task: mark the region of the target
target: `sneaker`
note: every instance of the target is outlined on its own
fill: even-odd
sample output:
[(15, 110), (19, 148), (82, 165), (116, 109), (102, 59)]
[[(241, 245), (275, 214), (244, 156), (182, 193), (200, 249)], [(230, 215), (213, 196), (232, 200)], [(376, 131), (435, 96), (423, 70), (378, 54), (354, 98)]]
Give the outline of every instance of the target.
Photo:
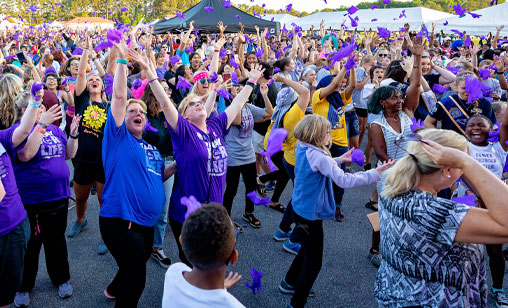
[(495, 298), (496, 306), (496, 307), (501, 308), (508, 308), (508, 299), (504, 293), (504, 291), (493, 291), (493, 288), (491, 288), (491, 292), (494, 298)]
[(382, 258), (380, 253), (378, 252), (374, 253), (369, 253), (368, 258), (372, 263), (374, 266), (379, 267), (381, 263)]
[(67, 237), (72, 238), (76, 236), (80, 233), (86, 228), (87, 224), (87, 220), (81, 221), (83, 222), (75, 221), (75, 222), (71, 228), (67, 233)]
[(97, 188), (95, 184), (94, 184), (91, 189), (91, 195), (96, 195), (97, 193)]
[(171, 260), (165, 255), (163, 250), (161, 249), (159, 250), (153, 251), (151, 255), (163, 268), (167, 269), (171, 264)]
[(67, 298), (71, 296), (73, 292), (73, 290), (72, 286), (69, 281), (66, 282), (58, 286), (58, 293), (61, 298)]
[(340, 222), (342, 222), (344, 218), (344, 216), (340, 208), (336, 208), (335, 215), (335, 216), (334, 220)]
[(287, 252), (296, 255), (298, 254), (301, 248), (301, 244), (299, 243), (294, 243), (289, 240), (291, 239), (287, 239), (284, 243), (283, 245), (283, 249)]
[(108, 253), (109, 251), (104, 242), (102, 238), (103, 237), (101, 237), (97, 247), (97, 252), (99, 255), (103, 255)]
[(292, 230), (288, 231), (290, 232), (285, 232), (281, 230), (278, 228), (273, 236), (273, 238), (277, 241), (285, 241), (290, 238), (291, 234), (292, 234)]
[(28, 292), (18, 292), (15, 294), (14, 303), (15, 307), (25, 307), (29, 306), (30, 302), (30, 293)]
[(109, 293), (108, 294), (107, 287), (104, 291), (104, 295), (109, 299), (115, 299), (115, 296), (114, 296)]
[[(281, 293), (291, 295), (295, 293), (295, 287), (292, 286), (287, 283), (284, 278), (281, 281), (280, 285), (279, 283), (279, 289)], [(315, 297), (315, 292), (311, 289), (309, 293), (309, 297)]]
[(270, 183), (265, 186), (265, 191), (268, 192), (273, 192), (275, 188), (276, 184), (276, 182), (272, 181)]

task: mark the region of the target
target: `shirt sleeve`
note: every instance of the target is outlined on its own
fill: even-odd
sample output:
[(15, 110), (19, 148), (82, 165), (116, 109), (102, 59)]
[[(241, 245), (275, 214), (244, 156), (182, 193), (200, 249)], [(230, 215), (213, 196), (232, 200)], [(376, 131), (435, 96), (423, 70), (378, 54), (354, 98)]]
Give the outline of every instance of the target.
[(440, 103), (438, 102), (434, 108), (431, 111), (428, 116), (429, 116), (439, 121), (442, 120), (445, 113)]
[(247, 105), (251, 112), (253, 116), (253, 120), (255, 121), (260, 120), (264, 120), (265, 108), (261, 108), (253, 105), (251, 104), (247, 104)]
[(319, 98), (320, 93), (322, 89), (316, 90), (312, 97), (312, 103), (313, 109), (314, 111), (314, 106), (320, 104), (327, 102), (326, 97), (322, 99)]
[(117, 147), (117, 146), (122, 140), (128, 132), (126, 127), (125, 120), (123, 122), (121, 126), (117, 127), (115, 120), (112, 114), (110, 109), (108, 112), (108, 114), (104, 130), (103, 147), (104, 148), (103, 153), (110, 153), (110, 151), (114, 151)]
[(228, 122), (227, 113), (224, 112), (212, 118), (211, 116), (207, 121), (207, 125), (215, 131), (219, 133), (222, 137), (226, 136), (228, 132), (227, 123)]

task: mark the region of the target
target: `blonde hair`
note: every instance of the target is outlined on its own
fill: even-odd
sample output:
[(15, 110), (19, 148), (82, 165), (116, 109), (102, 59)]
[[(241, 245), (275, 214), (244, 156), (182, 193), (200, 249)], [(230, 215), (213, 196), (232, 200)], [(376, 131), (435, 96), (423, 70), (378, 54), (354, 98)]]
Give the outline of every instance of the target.
[[(433, 173), (442, 169), (444, 167), (434, 163), (424, 151), (421, 145), (416, 142), (410, 142), (407, 151), (415, 157), (407, 155), (399, 160), (393, 167), (387, 170), (387, 176), (384, 185), (384, 189), (381, 194), (385, 197), (391, 198), (407, 192), (420, 183), (421, 175)], [(463, 151), (467, 151), (468, 147), (467, 140), (461, 135), (451, 130), (429, 129), (425, 129), (418, 132), (423, 139), (435, 141), (443, 146), (454, 148)]]
[(5, 74), (0, 80), (0, 126), (4, 128), (8, 128), (14, 124), (17, 118), (15, 108), (15, 99), (22, 90), (23, 83), (21, 79), (17, 76), (13, 74)]
[(129, 99), (126, 104), (126, 110), (130, 105), (135, 103), (140, 105), (145, 112), (147, 112), (147, 108), (146, 104), (142, 101), (137, 99)]
[(178, 107), (178, 112), (182, 115), (183, 115), (189, 103), (194, 100), (194, 99), (199, 97), (199, 96), (193, 93), (189, 93), (180, 103)]
[(20, 121), (23, 115), (23, 109), (27, 108), (32, 96), (31, 95), (30, 91), (26, 90), (20, 93), (19, 93), (15, 99), (15, 108), (17, 116), (17, 117), (16, 121)]
[(302, 120), (298, 122), (294, 129), (294, 137), (298, 140), (305, 143), (313, 145), (325, 151), (331, 156), (329, 150), (329, 146), (324, 143), (326, 135), (330, 133), (331, 129), (330, 122), (325, 118), (319, 115), (313, 114), (309, 115), (306, 115)]
[(360, 64), (360, 66), (364, 66), (363, 65), (372, 61), (376, 61), (376, 57), (372, 55), (366, 55), (362, 57)]

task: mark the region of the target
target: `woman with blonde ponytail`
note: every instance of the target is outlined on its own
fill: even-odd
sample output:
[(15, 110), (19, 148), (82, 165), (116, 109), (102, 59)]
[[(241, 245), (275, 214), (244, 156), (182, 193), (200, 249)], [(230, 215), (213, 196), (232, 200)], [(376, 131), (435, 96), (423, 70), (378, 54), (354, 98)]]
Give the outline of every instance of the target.
[[(375, 284), (375, 295), (380, 307), (487, 307), (488, 289), (484, 259), (483, 244), (504, 243), (508, 241), (508, 186), (499, 180), (494, 174), (468, 155), (468, 144), (466, 139), (457, 133), (450, 130), (425, 129), (419, 132), (422, 142), (409, 142), (405, 158), (401, 158), (387, 173), (384, 189), (381, 193), (380, 221), (382, 261)], [(469, 206), (438, 197), (437, 193), (444, 188), (450, 187), (462, 174), (468, 179), (478, 196), (485, 204), (486, 209)]]
[(6, 129), (13, 125), (17, 120), (17, 116), (15, 110), (15, 104), (14, 102), (16, 97), (22, 90), (23, 83), (21, 79), (17, 76), (13, 74), (5, 74), (0, 80), (0, 129)]

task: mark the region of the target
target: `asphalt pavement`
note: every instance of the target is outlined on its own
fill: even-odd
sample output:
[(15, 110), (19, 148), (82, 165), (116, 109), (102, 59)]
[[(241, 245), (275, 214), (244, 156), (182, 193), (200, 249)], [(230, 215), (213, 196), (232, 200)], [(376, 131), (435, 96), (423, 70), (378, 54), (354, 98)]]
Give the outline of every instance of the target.
[[(376, 269), (367, 258), (371, 242), (371, 228), (366, 215), (372, 211), (364, 207), (371, 193), (372, 185), (346, 190), (343, 203), (343, 210), (345, 217), (343, 222), (327, 221), (323, 222), (324, 232), (324, 256), (322, 269), (313, 287), (317, 297), (309, 299), (307, 307), (377, 307), (373, 292)], [(261, 228), (254, 229), (241, 219), (245, 202), (245, 189), (241, 180), (238, 193), (233, 206), (232, 218), (242, 226), (244, 231), (239, 235), (237, 245), (239, 256), (238, 264), (228, 269), (240, 273), (244, 278), (229, 291), (247, 307), (286, 307), (290, 300), (290, 296), (281, 294), (278, 289), (278, 285), (293, 260), (294, 256), (283, 251), (282, 243), (274, 241), (272, 237), (283, 214), (264, 207), (256, 207), (255, 214), (262, 224)], [(67, 239), (71, 277), (74, 293), (69, 299), (59, 299), (57, 287), (53, 286), (46, 271), (44, 253), (41, 252), (39, 272), (31, 297), (31, 307), (114, 307), (114, 301), (106, 298), (103, 294), (104, 289), (110, 282), (117, 270), (116, 263), (110, 254), (99, 256), (96, 251), (99, 238), (98, 214), (99, 208), (96, 196), (90, 196), (87, 214), (88, 228), (75, 238)], [(139, 307), (160, 307), (162, 299), (165, 270), (151, 258), (147, 263), (147, 275), (146, 286), (139, 303)], [(262, 288), (259, 294), (254, 295), (244, 284), (251, 281), (250, 272), (253, 267), (263, 273)], [(164, 250), (174, 263), (179, 260), (175, 241), (168, 225), (164, 242)], [(281, 199), (282, 204), (287, 204), (291, 196), (291, 190), (289, 184)], [(75, 210), (71, 209), (68, 216), (68, 229), (76, 218)], [(493, 298), (489, 295), (489, 307), (496, 307)], [(490, 284), (490, 272), (488, 279)]]

